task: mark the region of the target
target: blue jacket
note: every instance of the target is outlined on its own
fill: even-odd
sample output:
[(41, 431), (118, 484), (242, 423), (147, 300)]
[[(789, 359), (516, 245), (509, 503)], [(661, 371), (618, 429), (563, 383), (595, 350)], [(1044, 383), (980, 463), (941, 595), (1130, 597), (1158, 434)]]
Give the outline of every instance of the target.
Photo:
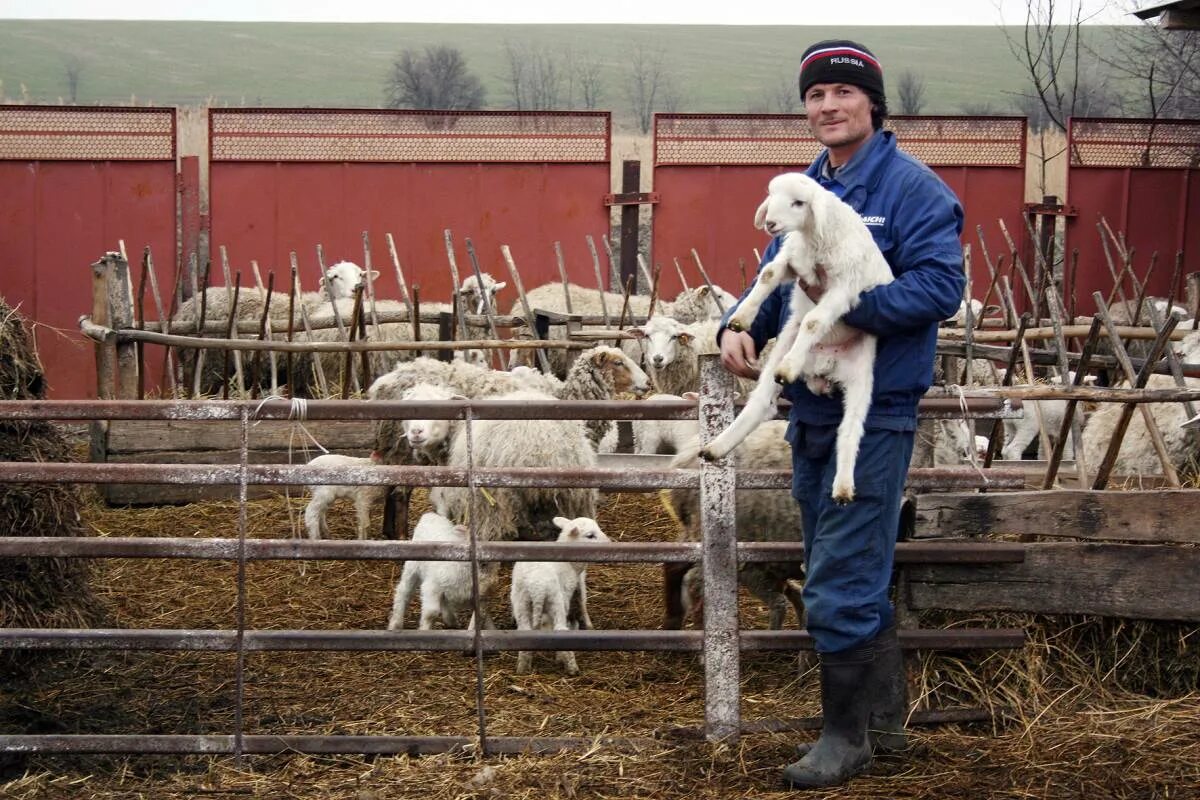
[[(863, 292), (858, 305), (842, 318), (848, 324), (878, 337), (872, 403), (866, 422), (866, 427), (901, 431), (915, 430), (917, 404), (932, 382), (938, 324), (958, 310), (965, 283), (960, 239), (964, 213), (955, 195), (928, 167), (898, 148), (892, 131), (879, 131), (831, 178), (823, 177), (828, 156), (824, 151), (806, 173), (859, 212), (896, 276), (895, 282)], [(786, 386), (782, 395), (792, 402), (791, 423), (838, 424), (843, 414), (840, 392), (829, 396), (813, 395), (802, 382)], [(792, 284), (779, 286), (764, 302), (750, 331), (760, 353), (786, 322)], [(782, 243), (782, 236), (774, 238), (763, 254), (760, 268), (774, 257)], [(721, 330), (733, 312), (732, 308), (726, 313)]]

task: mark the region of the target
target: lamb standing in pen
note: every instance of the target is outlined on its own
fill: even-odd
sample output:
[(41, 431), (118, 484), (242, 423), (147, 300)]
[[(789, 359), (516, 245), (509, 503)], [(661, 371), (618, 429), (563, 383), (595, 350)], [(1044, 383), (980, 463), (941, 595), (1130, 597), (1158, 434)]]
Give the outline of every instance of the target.
[[(837, 468), (831, 494), (838, 503), (849, 503), (855, 497), (854, 466), (871, 401), (876, 337), (840, 323), (841, 317), (857, 304), (861, 292), (893, 281), (891, 269), (858, 213), (803, 173), (787, 173), (771, 179), (767, 197), (756, 212), (755, 225), (773, 234), (788, 233), (776, 258), (760, 270), (751, 291), (728, 323), (733, 330), (749, 330), (765, 297), (783, 281), (797, 281), (791, 295), (789, 317), (747, 403), (732, 425), (700, 451), (703, 457), (713, 461), (726, 455), (764, 421), (774, 417), (782, 383), (791, 383), (802, 377), (813, 394), (831, 394), (835, 385), (842, 389), (844, 412), (836, 440)], [(822, 293), (815, 305), (802, 287), (818, 287)]]
[[(579, 597), (580, 615), (586, 629), (591, 627), (586, 608), (586, 562), (561, 562), (518, 562), (514, 564), (510, 597), (514, 616), (518, 630), (568, 630), (576, 626), (568, 624), (573, 598)], [(556, 541), (564, 543), (574, 542), (591, 544), (611, 541), (594, 520), (588, 517), (569, 518), (557, 516), (552, 521), (559, 531)], [(563, 665), (568, 675), (577, 675), (579, 671), (574, 651), (557, 651), (556, 660)], [(516, 672), (524, 675), (531, 671), (532, 651), (519, 651)]]
[[(400, 578), (395, 588), (393, 605), (387, 626), (388, 630), (404, 630), (406, 611), (413, 595), (419, 591), (421, 608), (419, 630), (430, 630), (439, 617), (447, 628), (457, 627), (459, 613), (471, 607), (472, 597), (471, 563), (464, 561), (422, 561), (410, 560), (405, 562)], [(412, 541), (462, 544), (468, 541), (468, 529), (436, 513), (429, 512), (422, 516), (413, 532)], [(482, 627), (494, 628), (483, 599), (489, 594), (497, 572), (495, 563), (480, 566), (480, 587)]]
[[(309, 487), (312, 496), (304, 512), (307, 538), (316, 540), (329, 535), (326, 516), (329, 508), (336, 499), (347, 499), (353, 501), (356, 513), (356, 530), (358, 539), (367, 539), (370, 525), (370, 512), (373, 505), (381, 501), (386, 493), (387, 486), (359, 484), (333, 485), (326, 484), (314, 484)], [(369, 459), (330, 453), (326, 453), (315, 457), (308, 462), (308, 466), (355, 468), (365, 469), (379, 463), (379, 459), (373, 455)]]

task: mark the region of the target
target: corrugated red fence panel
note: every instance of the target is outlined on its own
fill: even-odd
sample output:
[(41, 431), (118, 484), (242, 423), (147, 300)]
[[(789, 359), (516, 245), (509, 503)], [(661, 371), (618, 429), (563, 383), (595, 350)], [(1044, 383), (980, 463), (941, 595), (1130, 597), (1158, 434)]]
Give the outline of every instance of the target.
[[(225, 246), (235, 267), (245, 268), (252, 258), (281, 278), (289, 269), (289, 252), (297, 252), (303, 286), (314, 289), (317, 276), (316, 247), (321, 244), (327, 264), (342, 259), (363, 263), (363, 231), (370, 234), (373, 265), (381, 271), (380, 297), (400, 296), (384, 235), (392, 233), (407, 282), (421, 285), (422, 300), (447, 300), (451, 283), (443, 231), (451, 230), (461, 277), (472, 271), (463, 239), (470, 238), (484, 269), (500, 279), (508, 280), (499, 246), (508, 244), (527, 288), (558, 277), (553, 242), (560, 241), (572, 280), (593, 284), (593, 267), (585, 236), (592, 236), (607, 269), (600, 238), (609, 231), (609, 213), (602, 200), (609, 191), (610, 119), (609, 112), (452, 112), (349, 110), (270, 110), (216, 109), (210, 110), (210, 207), (212, 249)], [(500, 295), (505, 307), (516, 296), (511, 286)]]
[[(663, 267), (664, 292), (669, 295), (680, 288), (672, 262), (677, 259), (692, 283), (700, 280), (691, 252), (694, 248), (712, 279), (735, 293), (741, 283), (739, 262), (744, 262), (749, 280), (756, 270), (753, 249), (763, 250), (769, 239), (752, 225), (753, 213), (761, 201), (770, 178), (780, 172), (805, 169), (821, 150), (802, 115), (732, 115), (660, 114), (655, 117), (654, 189), (662, 198), (654, 213), (653, 261)], [(1024, 197), (1025, 119), (1012, 117), (892, 117), (886, 126), (896, 132), (901, 147), (931, 166), (961, 199), (967, 216), (962, 240), (979, 253), (978, 226), (993, 260), (1009, 250), (996, 220), (1003, 219), (1019, 248), (1025, 239), (1022, 211)], [(973, 257), (973, 277), (981, 296), (990, 278), (983, 257)]]
[[(166, 108), (111, 108), (0, 106), (0, 285), (0, 294), (34, 323), (34, 335), (53, 399), (96, 397), (93, 347), (78, 331), (78, 316), (92, 312), (91, 263), (125, 240), (135, 279), (140, 275), (141, 250), (149, 244), (157, 261), (160, 284), (170, 293), (175, 261), (175, 110)], [(156, 318), (149, 298), (147, 317)], [(149, 386), (158, 380), (151, 374)]]
[[(1076, 208), (1077, 216), (1067, 222), (1067, 250), (1079, 249), (1078, 280), (1074, 288), (1081, 313), (1089, 314), (1096, 308), (1091, 294), (1100, 290), (1107, 299), (1114, 283), (1104, 251), (1105, 237), (1116, 269), (1122, 269), (1122, 260), (1107, 231), (1102, 239), (1103, 223), (1133, 251), (1133, 268), (1140, 281), (1146, 277), (1153, 252), (1159, 255), (1149, 283), (1149, 293), (1165, 297), (1172, 289), (1170, 285), (1177, 253), (1183, 252), (1183, 274), (1200, 269), (1200, 162), (1200, 121), (1086, 118), (1071, 119), (1068, 132), (1068, 203)], [(1136, 290), (1127, 279), (1123, 291), (1132, 299)], [(1176, 298), (1182, 297), (1182, 286), (1175, 286)]]

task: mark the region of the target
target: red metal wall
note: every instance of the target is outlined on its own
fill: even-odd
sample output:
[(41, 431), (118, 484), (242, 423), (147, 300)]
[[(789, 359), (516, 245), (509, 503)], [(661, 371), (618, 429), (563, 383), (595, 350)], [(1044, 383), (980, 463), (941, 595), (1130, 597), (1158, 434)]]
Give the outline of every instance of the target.
[[(1092, 293), (1100, 290), (1107, 299), (1113, 284), (1098, 226), (1103, 218), (1115, 236), (1124, 236), (1128, 246), (1134, 250), (1133, 266), (1139, 280), (1145, 279), (1153, 252), (1159, 255), (1149, 285), (1149, 292), (1162, 297), (1168, 295), (1177, 252), (1183, 252), (1182, 276), (1200, 269), (1200, 122), (1193, 120), (1092, 119), (1071, 119), (1068, 131), (1068, 201), (1077, 214), (1067, 222), (1066, 248), (1079, 250), (1078, 276), (1075, 289), (1080, 314), (1091, 314), (1095, 309)], [(1124, 284), (1125, 294), (1132, 300), (1136, 290), (1127, 279)], [(1109, 251), (1119, 271), (1122, 263), (1110, 241)], [(1177, 299), (1184, 296), (1180, 286), (1175, 286)]]
[[(673, 262), (677, 258), (691, 284), (700, 280), (691, 252), (694, 247), (712, 279), (736, 294), (741, 284), (739, 261), (744, 261), (749, 280), (756, 271), (753, 249), (763, 250), (769, 239), (751, 223), (771, 177), (781, 172), (806, 168), (821, 150), (802, 115), (735, 115), (659, 114), (655, 120), (654, 190), (662, 197), (654, 212), (653, 261), (661, 266), (664, 291), (668, 296), (680, 288)], [(1010, 250), (996, 221), (1003, 218), (1016, 245), (1023, 251), (1026, 237), (1022, 218), (1025, 159), (1025, 118), (895, 117), (888, 120), (888, 127), (896, 131), (900, 146), (932, 167), (958, 196), (965, 209), (964, 244), (972, 244), (976, 296), (983, 295), (990, 279), (980, 248), (979, 228), (993, 261)]]
[[(92, 312), (91, 263), (124, 240), (133, 264), (132, 274), (139, 277), (142, 248), (149, 244), (159, 264), (158, 275), (164, 291), (169, 293), (175, 260), (175, 109), (94, 108), (19, 106), (0, 106), (0, 270), (0, 294), (34, 323), (33, 332), (53, 398), (87, 398), (96, 396), (93, 347), (79, 332), (78, 317)], [(149, 370), (151, 384), (158, 379)]]
[[(372, 263), (380, 272), (379, 297), (400, 296), (384, 235), (391, 232), (408, 284), (420, 283), (422, 300), (446, 301), (452, 289), (443, 231), (451, 230), (461, 278), (472, 273), (463, 238), (471, 238), (483, 269), (508, 281), (499, 246), (507, 243), (527, 288), (558, 278), (553, 242), (560, 240), (571, 279), (594, 284), (593, 266), (585, 237), (593, 236), (604, 268), (608, 266), (599, 238), (609, 230), (609, 212), (602, 199), (610, 190), (610, 115), (606, 112), (534, 113), (215, 109), (210, 112), (210, 194), (211, 244), (214, 260), (224, 244), (235, 269), (242, 268), (245, 281), (251, 280), (248, 263), (257, 259), (264, 274), (274, 268), (278, 286), (288, 272), (290, 251), (298, 253), (302, 286), (313, 290), (318, 274), (316, 247), (321, 244), (327, 264), (343, 259), (363, 263), (362, 232), (370, 233)], [(516, 298), (511, 283), (499, 296), (504, 307)]]

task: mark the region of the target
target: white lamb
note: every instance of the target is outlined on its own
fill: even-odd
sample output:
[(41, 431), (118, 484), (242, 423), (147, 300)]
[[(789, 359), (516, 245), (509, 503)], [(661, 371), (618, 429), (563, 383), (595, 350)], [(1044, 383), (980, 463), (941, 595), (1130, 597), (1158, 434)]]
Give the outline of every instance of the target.
[[(384, 498), (388, 487), (380, 485), (357, 485), (316, 484), (309, 486), (312, 495), (304, 513), (307, 538), (316, 540), (329, 535), (326, 516), (329, 508), (337, 498), (352, 500), (355, 507), (358, 539), (367, 539), (370, 523), (370, 514), (372, 506)], [(309, 466), (350, 468), (348, 472), (367, 469), (380, 462), (374, 454), (369, 459), (329, 453), (317, 456), (308, 462)]]
[[(560, 562), (518, 562), (514, 564), (510, 597), (514, 616), (518, 630), (567, 630), (578, 627), (568, 622), (573, 597), (579, 596), (580, 618), (586, 628), (591, 627), (586, 608), (586, 562)], [(552, 522), (560, 530), (556, 541), (564, 543), (574, 542), (591, 544), (611, 541), (594, 519), (587, 517), (574, 518), (554, 517)], [(574, 651), (557, 651), (556, 659), (569, 675), (577, 675), (579, 671)], [(516, 672), (525, 675), (531, 671), (532, 651), (519, 651)]]
[[(841, 317), (855, 306), (862, 291), (893, 281), (892, 271), (857, 212), (802, 173), (788, 173), (771, 179), (767, 197), (756, 212), (755, 224), (772, 234), (788, 233), (777, 256), (759, 271), (751, 291), (729, 322), (731, 329), (749, 330), (766, 295), (784, 281), (795, 281), (790, 301), (790, 315), (744, 409), (731, 426), (700, 452), (709, 461), (724, 457), (764, 421), (774, 417), (782, 384), (804, 378), (810, 391), (828, 394), (836, 383), (843, 391), (844, 416), (838, 430), (832, 499), (843, 504), (854, 500), (854, 466), (871, 400), (876, 337), (840, 323)], [(823, 293), (815, 305), (803, 287), (819, 287)]]
[[(432, 630), (434, 621), (440, 618), (446, 628), (457, 627), (459, 613), (471, 607), (472, 597), (471, 563), (463, 561), (420, 561), (410, 560), (405, 563), (395, 589), (393, 605), (387, 626), (388, 630), (402, 630), (405, 626), (405, 615), (412, 597), (419, 589), (421, 605), (419, 630)], [(468, 529), (436, 513), (428, 512), (421, 517), (412, 535), (412, 541), (441, 542), (460, 544), (468, 541)], [(497, 572), (494, 564), (480, 570), (480, 597), (486, 599)], [(484, 604), (480, 603), (483, 628), (494, 627)]]
[[(693, 419), (677, 420), (657, 419), (633, 420), (631, 425), (634, 443), (634, 452), (640, 454), (676, 454), (698, 439), (698, 421)], [(657, 402), (681, 400), (698, 400), (698, 395), (694, 392), (688, 392), (681, 395), (663, 393), (651, 395), (645, 402)]]
[(462, 300), (462, 310), (468, 314), (484, 314), (487, 309), (494, 315), (500, 313), (496, 301), (496, 294), (502, 289), (507, 286), (507, 282), (497, 282), (488, 272), (481, 272), (483, 291), (480, 290), (480, 282), (474, 274), (467, 277), (462, 283), (459, 289), (459, 294)]

